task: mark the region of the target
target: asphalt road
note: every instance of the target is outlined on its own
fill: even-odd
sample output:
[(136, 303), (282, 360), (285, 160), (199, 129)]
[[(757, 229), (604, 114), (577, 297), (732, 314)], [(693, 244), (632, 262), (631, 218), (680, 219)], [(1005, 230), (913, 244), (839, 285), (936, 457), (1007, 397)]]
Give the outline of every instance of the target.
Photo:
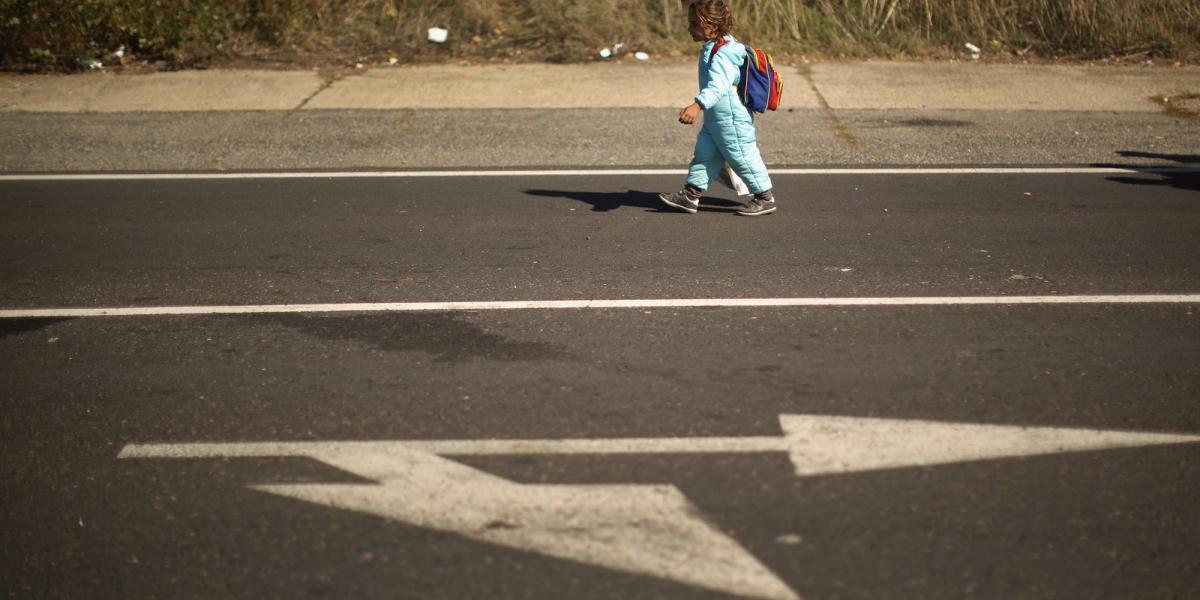
[[(1200, 595), (1200, 443), (1069, 452), (1049, 448), (1020, 457), (1015, 446), (970, 462), (940, 459), (1010, 426), (1200, 434), (1200, 304), (788, 308), (680, 308), (0, 319), (1, 593), (13, 597), (542, 597), (615, 598), (784, 597), (770, 583), (805, 598), (1185, 598)], [(729, 196), (709, 198), (697, 216), (660, 210), (653, 195), (679, 184), (668, 176), (610, 176), (0, 183), (0, 308), (623, 298), (849, 297), (1200, 293), (1200, 175), (965, 175), (777, 176), (781, 212), (758, 220), (734, 216)], [(468, 452), (296, 455), (118, 458), (136, 444), (519, 439), (728, 439), (788, 435), (782, 415), (888, 419), (895, 423), (984, 424), (942, 449), (932, 436), (880, 448), (925, 461), (898, 468), (801, 470), (801, 459), (787, 452)], [(577, 490), (647, 499), (616, 511), (598, 538), (584, 512), (545, 525), (557, 492)], [(742, 550), (705, 563), (700, 549), (669, 540), (679, 531), (638, 512), (669, 496), (673, 488), (687, 501), (672, 514), (706, 537)], [(665, 547), (667, 567), (617, 568), (598, 559), (609, 534), (639, 548)], [(766, 572), (721, 586), (695, 584), (688, 563), (726, 569), (735, 557)], [(566, 539), (589, 539), (565, 559), (543, 549)], [(486, 511), (500, 498), (520, 506), (496, 518)], [(473, 530), (456, 519), (472, 509), (483, 515)], [(851, 464), (872, 447), (847, 448), (841, 458)], [(301, 495), (345, 490), (325, 504)], [(380, 489), (408, 503), (372, 500)], [(412, 505), (425, 512), (388, 518)]]
[[(2, 171), (171, 171), (269, 169), (502, 167), (539, 166), (679, 166), (688, 163), (697, 129), (677, 124), (677, 109), (589, 109), (359, 110), (189, 112), (88, 114), (9, 112), (0, 121), (0, 166)], [(798, 108), (759, 117), (756, 128), (765, 160), (771, 166), (840, 165), (1139, 165), (1196, 166), (1200, 121), (1148, 113), (910, 109), (830, 111)]]
[(594, 176), (110, 182), (6, 182), (0, 186), (0, 306), (9, 307), (347, 302), (635, 298), (1160, 293), (1194, 293), (1200, 280), (1200, 221), (1197, 174), (1059, 175), (894, 175), (777, 176), (780, 213), (760, 220), (735, 216), (731, 193), (715, 191), (697, 215), (676, 214), (660, 204), (656, 193), (676, 189), (681, 181), (669, 176)]

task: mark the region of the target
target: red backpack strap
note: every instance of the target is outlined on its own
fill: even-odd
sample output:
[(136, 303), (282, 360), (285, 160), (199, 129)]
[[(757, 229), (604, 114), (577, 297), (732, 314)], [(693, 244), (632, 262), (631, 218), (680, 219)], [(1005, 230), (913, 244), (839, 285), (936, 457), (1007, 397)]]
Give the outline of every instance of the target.
[(728, 43), (724, 37), (720, 37), (715, 44), (710, 54), (710, 63), (719, 50)]

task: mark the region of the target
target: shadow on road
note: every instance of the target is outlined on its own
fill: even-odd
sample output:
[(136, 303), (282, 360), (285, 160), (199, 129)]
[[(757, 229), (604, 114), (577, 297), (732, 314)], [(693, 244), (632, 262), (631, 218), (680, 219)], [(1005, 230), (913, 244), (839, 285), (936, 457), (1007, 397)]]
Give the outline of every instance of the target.
[(1116, 154), (1126, 158), (1144, 158), (1168, 161), (1189, 165), (1200, 165), (1200, 155), (1165, 154), (1136, 151), (1120, 151)]
[(477, 359), (510, 362), (526, 362), (544, 360), (573, 360), (571, 355), (564, 347), (544, 342), (514, 339), (484, 330), (481, 326), (462, 315), (432, 312), (423, 314), (337, 315), (284, 314), (267, 316), (265, 320), (283, 325), (306, 335), (325, 340), (362, 343), (387, 352), (422, 352), (433, 356), (433, 362), (461, 363)]
[[(659, 199), (658, 193), (629, 190), (625, 192), (591, 192), (530, 189), (524, 193), (534, 196), (565, 198), (590, 204), (594, 212), (608, 212), (623, 206), (644, 208), (652, 212), (677, 212), (664, 205)], [(704, 197), (701, 201), (700, 211), (709, 210), (730, 212), (743, 205), (733, 201), (719, 198)]]
[(0, 338), (19, 335), (26, 333), (39, 331), (55, 324), (72, 320), (72, 318), (25, 318), (23, 319), (0, 319)]
[[(1161, 166), (1105, 164), (1096, 166), (1100, 167), (1123, 168), (1141, 172), (1148, 176), (1117, 176), (1107, 178), (1111, 181), (1124, 184), (1152, 186), (1163, 186), (1192, 191), (1200, 191), (1200, 172), (1156, 172), (1151, 169), (1161, 169)], [(1140, 158), (1174, 162), (1182, 169), (1195, 168), (1200, 168), (1200, 155), (1162, 154), (1138, 151), (1120, 151), (1116, 153), (1125, 158)], [(1148, 175), (1155, 175), (1155, 179), (1149, 178)]]

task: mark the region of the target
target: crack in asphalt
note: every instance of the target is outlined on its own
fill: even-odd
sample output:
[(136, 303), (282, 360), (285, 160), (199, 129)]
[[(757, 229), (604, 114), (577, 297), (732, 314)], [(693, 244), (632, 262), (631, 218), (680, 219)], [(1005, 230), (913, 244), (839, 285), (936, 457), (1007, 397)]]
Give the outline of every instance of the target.
[[(321, 78), (322, 82), (320, 86), (311, 94), (302, 100), (298, 105), (287, 112), (288, 116), (302, 109), (319, 95), (347, 76), (347, 71), (326, 69), (318, 71), (317, 75)], [(350, 73), (357, 73), (353, 71)]]
[(321, 85), (310, 95), (302, 100), (299, 104), (288, 112), (289, 115), (304, 108), (312, 100), (335, 83), (341, 77), (335, 77), (333, 78), (327, 78), (323, 80)]
[(800, 65), (796, 67), (799, 73), (804, 77), (830, 121), (835, 131), (835, 136), (843, 141), (850, 147), (856, 149), (865, 149), (864, 144), (854, 135), (840, 118), (819, 89), (812, 76), (811, 68), (807, 65)]

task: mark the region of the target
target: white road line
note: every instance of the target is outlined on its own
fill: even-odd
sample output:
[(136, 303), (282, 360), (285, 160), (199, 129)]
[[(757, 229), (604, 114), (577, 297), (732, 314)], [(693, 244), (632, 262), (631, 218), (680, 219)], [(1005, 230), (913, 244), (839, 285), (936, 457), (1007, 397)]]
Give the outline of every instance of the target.
[(513, 301), (358, 303), (259, 305), (124, 307), (25, 309), (0, 310), (0, 319), (29, 318), (68, 318), (91, 317), (208, 315), (297, 313), (471, 311), (591, 309), (642, 309), (760, 307), (868, 307), (893, 306), (1039, 305), (1156, 304), (1200, 304), (1200, 294), (1168, 295), (1004, 296), (928, 297), (763, 298), (655, 299), (605, 300)]
[(118, 455), (120, 459), (308, 456), (325, 455), (354, 456), (382, 456), (421, 452), (445, 456), (558, 454), (577, 455), (766, 453), (789, 452), (799, 476), (866, 471), (1126, 447), (1200, 443), (1200, 435), (1190, 434), (999, 425), (841, 416), (780, 414), (781, 436), (558, 439), (398, 440), (126, 444)]
[[(685, 175), (686, 169), (616, 169), (510, 170), (496, 169), (491, 170), (435, 171), (356, 171), (188, 173), (84, 173), (62, 174), (18, 174), (0, 175), (0, 182), (45, 181), (123, 181), (289, 179), (447, 178), (460, 177), (525, 177)], [(771, 170), (772, 175), (983, 175), (994, 174), (1003, 175), (1088, 174), (1094, 175), (1151, 173), (1156, 174), (1200, 174), (1200, 168), (1148, 167), (1115, 168), (1061, 167), (986, 167), (932, 168), (784, 168)]]
[[(410, 450), (453, 456), (484, 455), (599, 454), (769, 453), (788, 451), (790, 447), (786, 437), (771, 437), (650, 438), (559, 439), (414, 440), (408, 441), (357, 441), (323, 442), (324, 447), (341, 452), (370, 453), (385, 453)], [(312, 442), (258, 442), (236, 444), (214, 443), (155, 444), (129, 444), (122, 449), (118, 458), (211, 458), (232, 456), (249, 457), (302, 456), (311, 450)]]

